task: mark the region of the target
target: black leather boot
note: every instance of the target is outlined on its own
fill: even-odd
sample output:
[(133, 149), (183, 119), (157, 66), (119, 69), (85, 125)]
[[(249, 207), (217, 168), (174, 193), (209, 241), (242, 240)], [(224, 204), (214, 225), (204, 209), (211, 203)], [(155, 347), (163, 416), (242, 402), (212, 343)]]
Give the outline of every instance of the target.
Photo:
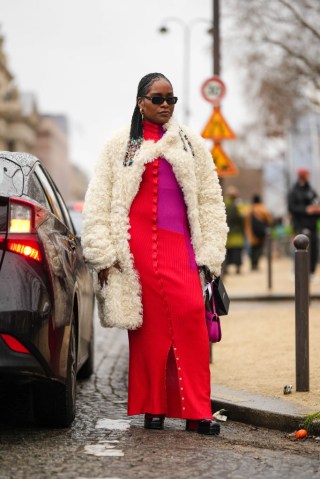
[(202, 420), (187, 420), (186, 423), (186, 430), (192, 432), (192, 431), (207, 435), (219, 435), (220, 433), (220, 423), (213, 419), (204, 419)]
[(164, 428), (164, 423), (165, 415), (155, 415), (147, 413), (145, 414), (144, 423), (144, 428), (148, 429), (159, 430), (163, 430)]

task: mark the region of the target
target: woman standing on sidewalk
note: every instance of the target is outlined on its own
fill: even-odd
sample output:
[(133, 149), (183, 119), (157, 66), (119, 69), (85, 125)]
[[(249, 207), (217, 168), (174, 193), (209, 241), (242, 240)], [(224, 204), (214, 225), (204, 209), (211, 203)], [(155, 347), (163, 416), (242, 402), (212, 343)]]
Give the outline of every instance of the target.
[(233, 263), (236, 267), (236, 274), (241, 274), (242, 258), (242, 254), (245, 242), (245, 235), (244, 216), (241, 211), (239, 203), (239, 192), (237, 188), (233, 186), (229, 186), (226, 193), (226, 197), (225, 201), (226, 207), (227, 222), (229, 229), (226, 246), (226, 257), (223, 269), (223, 274), (228, 274), (228, 269)]
[(212, 418), (210, 396), (209, 347), (201, 283), (198, 267), (206, 264), (214, 275), (218, 275), (224, 258), (227, 229), (221, 190), (211, 157), (202, 139), (185, 127), (181, 127), (172, 117), (176, 99), (170, 81), (160, 73), (145, 75), (140, 81), (130, 129), (115, 134), (107, 143), (87, 193), (84, 211), (85, 218), (82, 239), (85, 257), (95, 268), (95, 284), (100, 319), (103, 326), (129, 329), (129, 372), (128, 415), (145, 414), (145, 428), (163, 429), (165, 417), (186, 418), (186, 429), (208, 434), (219, 434), (220, 425)]
[(250, 247), (251, 270), (253, 271), (258, 270), (259, 261), (262, 254), (267, 232), (267, 227), (271, 225), (272, 221), (272, 216), (263, 203), (259, 195), (255, 194), (252, 198), (252, 204), (247, 213), (245, 223), (247, 239)]

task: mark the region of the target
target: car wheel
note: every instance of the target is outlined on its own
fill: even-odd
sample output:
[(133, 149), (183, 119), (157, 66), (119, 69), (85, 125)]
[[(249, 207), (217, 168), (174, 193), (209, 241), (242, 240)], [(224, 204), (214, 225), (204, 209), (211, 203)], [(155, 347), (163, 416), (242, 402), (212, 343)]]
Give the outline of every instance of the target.
[(70, 333), (68, 355), (66, 384), (62, 384), (57, 382), (35, 384), (34, 389), (34, 414), (37, 422), (44, 426), (69, 427), (75, 418), (76, 404), (76, 385), (77, 363), (77, 354), (76, 337), (74, 321), (72, 318)]
[(94, 332), (92, 328), (92, 333), (90, 342), (89, 344), (88, 357), (87, 359), (81, 368), (78, 374), (78, 378), (83, 379), (88, 379), (93, 374), (94, 370)]

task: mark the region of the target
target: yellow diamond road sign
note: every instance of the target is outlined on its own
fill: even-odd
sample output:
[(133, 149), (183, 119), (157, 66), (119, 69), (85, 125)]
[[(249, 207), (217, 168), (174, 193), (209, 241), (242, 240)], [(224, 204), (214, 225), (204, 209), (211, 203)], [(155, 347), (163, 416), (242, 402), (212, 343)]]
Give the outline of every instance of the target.
[(234, 164), (223, 150), (219, 143), (216, 143), (213, 148), (211, 152), (216, 168), (218, 176), (222, 177), (223, 176), (234, 176), (238, 175), (238, 170), (235, 164)]
[(215, 141), (229, 140), (237, 138), (236, 136), (226, 121), (223, 117), (219, 107), (215, 106), (213, 113), (204, 129), (202, 133), (202, 137), (207, 139), (211, 139)]

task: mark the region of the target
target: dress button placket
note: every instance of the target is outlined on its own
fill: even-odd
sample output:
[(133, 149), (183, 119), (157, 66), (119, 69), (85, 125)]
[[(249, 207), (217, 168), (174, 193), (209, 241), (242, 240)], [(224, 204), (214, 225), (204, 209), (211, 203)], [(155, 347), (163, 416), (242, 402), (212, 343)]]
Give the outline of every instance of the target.
[[(179, 383), (180, 385), (179, 387), (180, 391), (183, 391), (184, 389), (183, 385), (182, 387), (183, 379), (183, 378), (181, 374), (181, 366), (177, 366), (178, 376)], [(180, 361), (180, 357), (177, 356), (178, 353), (175, 341), (173, 339), (172, 343), (172, 347), (175, 357), (176, 362)], [(181, 402), (182, 401), (185, 401), (185, 397), (183, 396), (182, 395), (184, 393), (181, 393)], [(181, 407), (184, 412), (186, 409), (185, 405)], [(182, 403), (184, 404), (186, 403), (184, 402)], [(178, 364), (180, 364), (179, 362)]]
[(152, 247), (152, 254), (154, 269), (157, 275), (158, 271), (158, 266), (157, 243), (158, 239), (157, 228), (157, 216), (158, 200), (157, 196), (158, 184), (158, 171), (159, 163), (156, 159), (153, 166), (153, 193), (152, 204), (153, 202), (152, 211), (152, 240), (153, 238)]
[[(181, 392), (180, 394), (182, 405), (183, 403), (182, 410), (182, 411), (186, 411), (185, 402), (185, 398), (186, 397), (182, 396), (184, 388), (182, 385), (183, 383), (183, 378), (181, 374), (181, 366), (177, 366), (178, 376), (179, 384), (179, 388)], [(180, 359), (181, 358), (177, 357), (177, 348), (174, 341), (173, 340), (172, 344), (176, 362), (180, 361)], [(181, 363), (176, 363), (179, 364)]]
[[(155, 273), (158, 274), (159, 273), (158, 262), (158, 227), (157, 223), (158, 205), (158, 190), (159, 168), (159, 160), (155, 160), (153, 167), (153, 177), (152, 181), (153, 185), (152, 213), (152, 236), (153, 240), (152, 249), (152, 254), (154, 266)], [(175, 357), (176, 362), (181, 360), (177, 355), (177, 348), (174, 339), (172, 339), (172, 346)], [(177, 367), (179, 373), (179, 377), (180, 391), (184, 391), (184, 387), (181, 386), (183, 379), (181, 375), (181, 366)], [(164, 294), (164, 302), (166, 313), (170, 319), (170, 309)], [(160, 282), (160, 287), (163, 292), (163, 284), (160, 276), (159, 278)], [(181, 401), (185, 404), (185, 397), (181, 397)], [(187, 411), (185, 405), (181, 407), (183, 411)], [(172, 334), (173, 333), (172, 326), (171, 327)]]

